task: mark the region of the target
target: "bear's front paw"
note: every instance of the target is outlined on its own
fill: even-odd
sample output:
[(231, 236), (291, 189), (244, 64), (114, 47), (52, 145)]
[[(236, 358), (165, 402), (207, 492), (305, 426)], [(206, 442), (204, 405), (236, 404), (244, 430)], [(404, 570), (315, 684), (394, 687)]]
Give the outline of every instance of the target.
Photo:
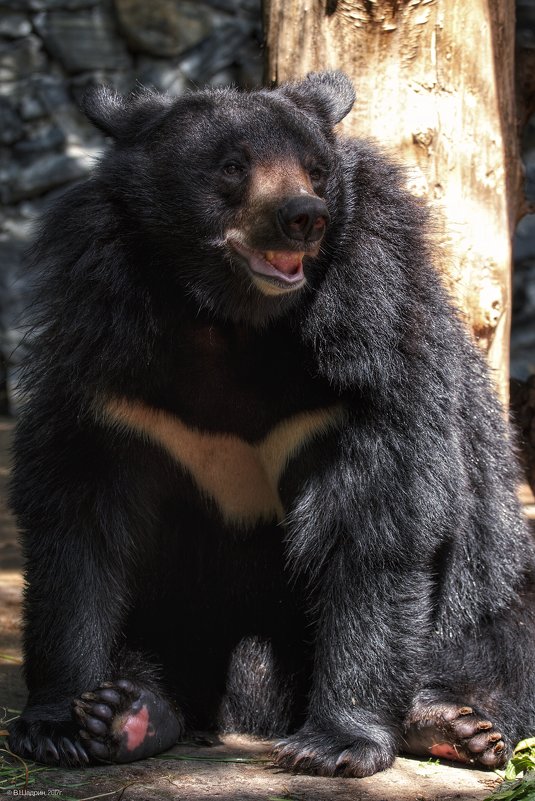
[(386, 769), (391, 766), (395, 757), (395, 749), (389, 745), (375, 741), (368, 737), (354, 733), (326, 729), (303, 727), (300, 731), (278, 743), (274, 750), (274, 761), (280, 767), (290, 771), (307, 772), (322, 776), (365, 777)]
[(81, 767), (89, 764), (90, 760), (85, 747), (80, 740), (78, 728), (72, 721), (58, 721), (27, 718), (23, 715), (9, 726), (8, 746), (13, 752), (23, 758), (54, 766)]

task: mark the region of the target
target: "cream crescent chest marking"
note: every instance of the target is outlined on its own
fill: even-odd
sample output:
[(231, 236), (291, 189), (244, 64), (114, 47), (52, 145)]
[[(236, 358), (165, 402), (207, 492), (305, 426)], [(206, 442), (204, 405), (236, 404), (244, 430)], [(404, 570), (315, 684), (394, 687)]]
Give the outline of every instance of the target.
[(132, 430), (165, 449), (181, 467), (191, 475), (201, 492), (215, 502), (226, 522), (246, 526), (261, 522), (280, 521), (285, 517), (278, 491), (278, 483), (290, 459), (313, 438), (340, 424), (345, 414), (343, 404), (300, 413), (279, 422), (263, 439), (251, 444), (232, 434), (204, 432), (188, 426), (179, 417), (136, 401), (124, 399), (111, 399), (104, 404), (104, 416), (106, 420), (127, 429)]

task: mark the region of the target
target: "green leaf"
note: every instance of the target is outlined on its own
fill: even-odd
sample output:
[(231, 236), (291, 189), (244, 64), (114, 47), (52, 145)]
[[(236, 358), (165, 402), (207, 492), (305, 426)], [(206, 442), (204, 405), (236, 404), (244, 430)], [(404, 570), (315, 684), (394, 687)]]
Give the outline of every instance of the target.
[(489, 797), (484, 801), (535, 801), (535, 774), (531, 774), (527, 777), (511, 783), (505, 782)]

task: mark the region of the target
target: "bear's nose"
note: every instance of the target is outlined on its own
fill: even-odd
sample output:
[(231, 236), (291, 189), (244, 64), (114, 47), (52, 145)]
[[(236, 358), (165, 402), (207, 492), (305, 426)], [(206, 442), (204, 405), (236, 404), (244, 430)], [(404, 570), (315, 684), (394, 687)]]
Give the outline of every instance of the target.
[(316, 240), (320, 239), (330, 218), (326, 205), (320, 198), (308, 196), (298, 196), (290, 199), (280, 206), (277, 212), (278, 220), (283, 231), (290, 239), (304, 240), (311, 239)]

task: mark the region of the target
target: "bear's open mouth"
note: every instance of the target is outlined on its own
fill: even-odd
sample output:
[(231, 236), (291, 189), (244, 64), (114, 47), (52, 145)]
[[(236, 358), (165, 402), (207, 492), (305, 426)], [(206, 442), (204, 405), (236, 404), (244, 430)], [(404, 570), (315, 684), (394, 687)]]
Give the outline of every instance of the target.
[(252, 249), (233, 239), (228, 241), (229, 245), (246, 261), (251, 272), (260, 278), (268, 281), (283, 289), (293, 289), (302, 285), (306, 281), (303, 269), (303, 257), (307, 254), (303, 251), (268, 251), (262, 252)]

